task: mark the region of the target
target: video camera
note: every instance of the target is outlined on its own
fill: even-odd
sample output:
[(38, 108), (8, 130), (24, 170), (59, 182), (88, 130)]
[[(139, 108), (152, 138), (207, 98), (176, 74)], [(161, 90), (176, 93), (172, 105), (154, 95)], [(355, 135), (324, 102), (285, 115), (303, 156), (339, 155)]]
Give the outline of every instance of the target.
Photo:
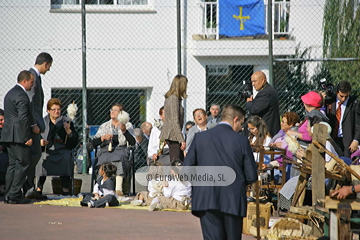
[(245, 90), (243, 91), (238, 91), (238, 97), (241, 99), (246, 99), (252, 96), (250, 95), (253, 95), (253, 89), (251, 80), (244, 80), (243, 83), (244, 86), (245, 84)]
[(321, 91), (325, 92), (326, 96), (325, 97), (325, 104), (328, 104), (333, 102), (336, 96), (335, 90), (335, 86), (333, 84), (329, 83), (326, 82), (328, 81), (324, 78), (320, 79), (320, 91)]

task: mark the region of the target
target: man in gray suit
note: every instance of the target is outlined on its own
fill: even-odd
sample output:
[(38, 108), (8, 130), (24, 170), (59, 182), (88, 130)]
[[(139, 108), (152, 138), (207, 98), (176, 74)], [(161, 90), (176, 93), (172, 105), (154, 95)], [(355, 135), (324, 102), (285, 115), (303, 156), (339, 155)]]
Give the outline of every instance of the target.
[(9, 159), (9, 164), (6, 175), (6, 189), (4, 203), (9, 204), (21, 204), (28, 203), (31, 201), (22, 197), (21, 189), (25, 180), (25, 175), (30, 163), (29, 157), (30, 153), (30, 149), (29, 148), (32, 144), (30, 122), (31, 113), (30, 106), (30, 102), (26, 92), (30, 90), (34, 83), (34, 75), (27, 71), (22, 71), (18, 76), (17, 85), (7, 93), (4, 99), (5, 121), (1, 137), (1, 142), (7, 143), (7, 148)]
[(44, 74), (49, 71), (52, 65), (53, 60), (50, 54), (43, 52), (37, 56), (34, 67), (29, 70), (34, 76), (34, 85), (31, 90), (28, 94), (31, 104), (32, 118), (31, 123), (33, 144), (30, 148), (31, 152), (31, 158), (30, 165), (28, 169), (27, 174), (26, 181), (23, 187), (23, 192), (26, 198), (33, 198), (42, 199), (47, 197), (41, 195), (35, 191), (35, 168), (42, 154), (40, 143), (40, 133), (45, 131), (45, 124), (43, 118), (44, 95), (42, 85), (40, 74)]

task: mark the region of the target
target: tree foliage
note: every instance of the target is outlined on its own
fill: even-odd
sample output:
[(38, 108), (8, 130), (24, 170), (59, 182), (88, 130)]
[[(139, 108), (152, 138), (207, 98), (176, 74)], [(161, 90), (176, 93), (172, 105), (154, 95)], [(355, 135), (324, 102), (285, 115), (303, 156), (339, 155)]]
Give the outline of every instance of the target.
[[(324, 12), (324, 23), (323, 21), (324, 36), (323, 53), (325, 58), (360, 58), (360, 2), (356, 0), (326, 0)], [(328, 70), (334, 84), (344, 80), (348, 81), (353, 85), (353, 89), (360, 88), (359, 80), (360, 68), (360, 61), (331, 61), (329, 62), (325, 62), (322, 68)]]
[[(286, 69), (286, 78), (282, 79), (281, 76), (276, 75), (273, 77), (277, 80), (275, 83), (275, 88), (277, 89), (280, 101), (280, 113), (284, 113), (290, 111), (296, 112), (301, 116), (303, 116), (304, 110), (303, 105), (299, 103), (301, 103), (300, 97), (304, 94), (311, 90), (316, 89), (316, 86), (313, 85), (311, 81), (307, 81), (309, 76), (308, 71), (307, 60), (301, 61), (291, 61), (287, 62)], [(311, 48), (306, 48), (301, 50), (300, 44), (295, 48), (295, 52), (292, 58), (300, 58), (305, 59), (311, 57)]]

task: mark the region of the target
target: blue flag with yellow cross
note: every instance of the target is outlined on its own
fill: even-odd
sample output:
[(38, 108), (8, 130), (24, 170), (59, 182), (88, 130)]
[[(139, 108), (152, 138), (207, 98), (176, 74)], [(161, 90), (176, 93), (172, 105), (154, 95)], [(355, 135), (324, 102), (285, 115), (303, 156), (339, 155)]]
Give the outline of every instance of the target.
[(265, 9), (263, 0), (219, 0), (219, 34), (231, 37), (246, 36), (250, 36), (261, 35), (265, 34)]

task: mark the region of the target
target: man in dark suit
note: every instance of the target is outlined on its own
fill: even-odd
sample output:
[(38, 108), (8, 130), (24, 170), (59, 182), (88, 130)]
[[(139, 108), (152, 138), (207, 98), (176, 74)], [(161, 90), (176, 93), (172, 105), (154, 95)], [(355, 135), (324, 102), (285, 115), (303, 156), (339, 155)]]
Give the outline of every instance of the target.
[(30, 100), (25, 92), (30, 90), (34, 83), (34, 75), (27, 71), (21, 71), (17, 80), (18, 84), (7, 93), (4, 100), (5, 120), (6, 118), (2, 132), (1, 141), (7, 143), (7, 148), (9, 160), (9, 165), (6, 174), (6, 190), (4, 203), (16, 204), (28, 203), (31, 201), (22, 197), (21, 189), (25, 181), (25, 173), (29, 166), (30, 162), (29, 158), (30, 152), (29, 146), (33, 145), (32, 144), (30, 122), (31, 113), (30, 108)]
[(34, 67), (29, 70), (34, 76), (34, 85), (32, 89), (28, 93), (29, 98), (31, 103), (32, 119), (31, 123), (33, 144), (30, 148), (31, 152), (31, 158), (30, 165), (26, 173), (27, 177), (23, 189), (24, 194), (26, 198), (33, 198), (44, 199), (45, 197), (38, 194), (35, 188), (35, 169), (38, 162), (41, 156), (42, 152), (40, 144), (40, 133), (45, 131), (45, 124), (43, 118), (44, 95), (42, 85), (40, 74), (44, 74), (49, 71), (52, 65), (53, 60), (50, 54), (43, 52), (38, 55), (36, 59)]
[[(332, 127), (332, 136), (336, 143), (342, 150), (344, 152), (344, 156), (350, 157), (351, 153), (357, 150), (359, 145), (360, 137), (360, 105), (354, 97), (350, 96), (351, 90), (351, 84), (346, 81), (341, 81), (336, 88), (336, 97), (332, 103), (328, 105), (327, 111), (327, 115), (330, 120), (330, 123)], [(337, 121), (339, 117), (340, 121)]]
[(256, 115), (262, 118), (265, 122), (267, 126), (269, 132), (273, 137), (277, 134), (280, 129), (280, 123), (279, 102), (277, 93), (275, 89), (268, 83), (266, 79), (266, 75), (261, 71), (257, 71), (251, 76), (251, 80), (252, 84), (256, 91), (258, 91), (256, 97), (251, 96), (251, 97), (247, 99), (246, 107), (251, 115)]
[(222, 120), (218, 125), (211, 129), (200, 133), (196, 133), (185, 159), (184, 166), (226, 166), (232, 168), (236, 175), (235, 181), (231, 184), (227, 186), (193, 186), (192, 191), (192, 213), (200, 219), (201, 226), (204, 239), (241, 239), (242, 233), (242, 225), (243, 217), (246, 216), (247, 206), (246, 189), (247, 185), (254, 183), (257, 179), (257, 169), (250, 144), (246, 136), (238, 134), (241, 129), (244, 122), (245, 111), (241, 107), (234, 105), (230, 105), (225, 107), (222, 113)]

